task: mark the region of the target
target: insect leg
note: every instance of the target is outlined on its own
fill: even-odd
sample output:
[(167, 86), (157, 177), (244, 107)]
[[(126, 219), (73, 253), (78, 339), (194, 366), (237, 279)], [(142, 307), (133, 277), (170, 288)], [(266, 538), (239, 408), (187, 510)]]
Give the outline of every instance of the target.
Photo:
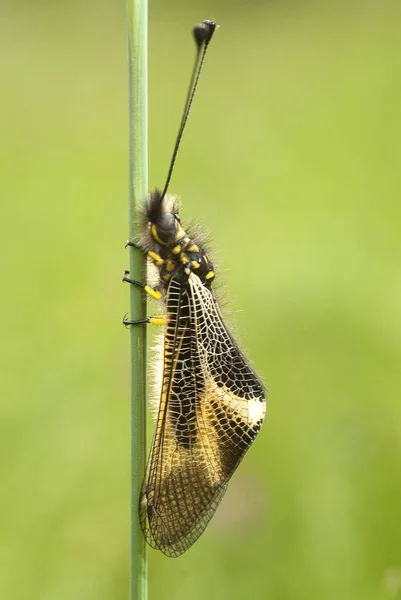
[(166, 321), (165, 316), (163, 315), (158, 315), (147, 317), (142, 319), (132, 320), (127, 319), (125, 314), (123, 321), (123, 323), (126, 327), (130, 325), (143, 324), (164, 325), (165, 325)]
[[(165, 317), (162, 315), (157, 315), (135, 320), (128, 320), (125, 314), (123, 321), (124, 326), (147, 323), (158, 325), (165, 325)], [(136, 286), (141, 287), (141, 288), (152, 297), (158, 301), (161, 297), (161, 293), (142, 283), (135, 280), (130, 279), (125, 275), (122, 280)], [(128, 271), (124, 272), (128, 274)]]
[(133, 247), (139, 250), (143, 253), (146, 254), (146, 253), (139, 245), (134, 242), (128, 240), (126, 243), (125, 248), (129, 247), (127, 246)]
[(154, 262), (157, 267), (161, 267), (164, 263), (165, 262), (163, 258), (161, 258), (161, 256), (156, 253), (152, 251), (145, 251), (137, 244), (135, 242), (127, 241), (126, 246), (124, 247), (130, 246), (135, 248), (142, 252), (144, 254), (148, 256)]
[(129, 271), (126, 270), (124, 274), (123, 281), (142, 288), (146, 293), (156, 300), (159, 300), (162, 296), (160, 291), (155, 290), (149, 286), (140, 282), (139, 281), (128, 278)]

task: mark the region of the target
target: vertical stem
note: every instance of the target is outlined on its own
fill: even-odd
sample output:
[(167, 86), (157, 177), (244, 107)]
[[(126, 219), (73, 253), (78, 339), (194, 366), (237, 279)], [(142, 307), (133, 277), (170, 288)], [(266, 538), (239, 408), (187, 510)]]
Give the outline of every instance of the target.
[[(136, 216), (137, 206), (145, 201), (148, 189), (147, 174), (147, 14), (147, 0), (127, 0), (129, 99), (129, 239), (135, 242), (138, 238), (136, 227), (137, 221)], [(139, 496), (145, 470), (146, 440), (146, 325), (138, 325), (130, 327), (131, 368), (131, 525), (130, 548), (130, 600), (147, 600), (147, 579), (146, 546), (139, 522), (138, 510)], [(140, 319), (146, 315), (146, 303), (143, 290), (136, 286), (130, 284), (130, 310), (132, 319)], [(130, 258), (129, 262), (131, 278), (141, 281), (146, 281), (146, 262), (142, 253), (133, 247), (129, 247)]]

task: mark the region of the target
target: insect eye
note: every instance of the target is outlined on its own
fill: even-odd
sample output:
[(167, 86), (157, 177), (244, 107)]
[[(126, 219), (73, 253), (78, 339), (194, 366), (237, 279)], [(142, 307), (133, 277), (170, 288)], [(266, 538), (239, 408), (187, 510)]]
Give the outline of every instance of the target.
[(155, 224), (156, 231), (157, 235), (161, 242), (166, 244), (174, 238), (176, 234), (177, 230), (177, 225), (176, 216), (171, 213), (163, 213), (157, 220)]

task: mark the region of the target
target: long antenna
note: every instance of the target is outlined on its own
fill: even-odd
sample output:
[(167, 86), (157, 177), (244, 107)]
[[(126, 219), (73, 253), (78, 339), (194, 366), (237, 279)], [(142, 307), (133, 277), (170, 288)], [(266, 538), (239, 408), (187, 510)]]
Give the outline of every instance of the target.
[(171, 161), (164, 188), (160, 200), (161, 202), (167, 193), (174, 167), (178, 151), (185, 127), (197, 87), (200, 75), (209, 43), (217, 26), (215, 22), (210, 20), (204, 20), (201, 24), (197, 25), (193, 28), (193, 34), (197, 47), (195, 61), (191, 77), (189, 88), (179, 129), (175, 144)]

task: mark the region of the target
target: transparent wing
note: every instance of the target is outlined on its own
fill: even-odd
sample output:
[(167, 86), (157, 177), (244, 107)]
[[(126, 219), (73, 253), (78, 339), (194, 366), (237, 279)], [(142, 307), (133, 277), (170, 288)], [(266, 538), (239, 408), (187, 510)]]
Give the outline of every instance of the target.
[(196, 275), (191, 274), (188, 281), (182, 284), (172, 279), (167, 294), (167, 308), (168, 322), (165, 333), (164, 366), (161, 398), (155, 433), (140, 502), (140, 517), (143, 530), (148, 543), (169, 556), (178, 556), (187, 550), (201, 534), (213, 515), (226, 489), (230, 478), (259, 431), (265, 414), (265, 394), (262, 386), (230, 335), (221, 317), (212, 293), (204, 286)]

